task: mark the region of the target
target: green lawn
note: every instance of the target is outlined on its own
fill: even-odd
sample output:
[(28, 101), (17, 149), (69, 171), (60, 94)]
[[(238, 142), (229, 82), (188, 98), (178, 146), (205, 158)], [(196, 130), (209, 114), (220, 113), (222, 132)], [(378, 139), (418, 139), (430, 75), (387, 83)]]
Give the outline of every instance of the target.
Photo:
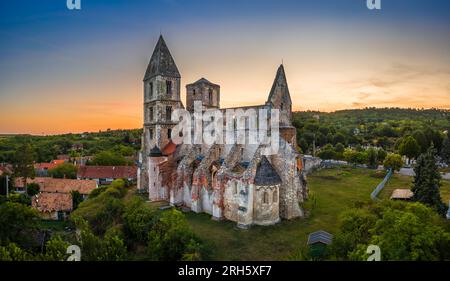
[(248, 230), (236, 229), (236, 223), (227, 221), (223, 222), (212, 221), (210, 216), (206, 214), (187, 213), (187, 218), (196, 234), (208, 243), (212, 251), (211, 259), (216, 260), (284, 260), (288, 259), (306, 245), (307, 235), (312, 232), (321, 229), (334, 233), (337, 228), (337, 216), (343, 211), (353, 206), (355, 202), (366, 202), (370, 200), (370, 193), (382, 179), (370, 177), (371, 171), (360, 169), (349, 169), (329, 169), (320, 171), (308, 177), (308, 182), (310, 190), (310, 199), (305, 207), (310, 211), (310, 216), (305, 219), (297, 219), (290, 221), (283, 221), (275, 226), (261, 227), (255, 226)]
[[(304, 205), (310, 214), (308, 218), (282, 222), (274, 226), (262, 227), (255, 226), (248, 230), (241, 230), (236, 228), (236, 223), (227, 221), (218, 222), (211, 220), (211, 216), (206, 214), (196, 214), (192, 212), (186, 213), (187, 218), (196, 234), (206, 242), (211, 250), (211, 259), (216, 260), (288, 260), (302, 248), (305, 249), (308, 234), (317, 230), (322, 229), (332, 233), (336, 233), (338, 215), (343, 211), (354, 206), (358, 203), (370, 202), (370, 194), (382, 179), (371, 176), (376, 172), (365, 169), (342, 168), (340, 169), (327, 169), (316, 172), (308, 177), (308, 181), (310, 192), (310, 200)], [(384, 191), (379, 196), (383, 198), (388, 198), (394, 188), (407, 188), (413, 178), (394, 175)], [(450, 181), (443, 181), (442, 196), (447, 203), (450, 198)]]

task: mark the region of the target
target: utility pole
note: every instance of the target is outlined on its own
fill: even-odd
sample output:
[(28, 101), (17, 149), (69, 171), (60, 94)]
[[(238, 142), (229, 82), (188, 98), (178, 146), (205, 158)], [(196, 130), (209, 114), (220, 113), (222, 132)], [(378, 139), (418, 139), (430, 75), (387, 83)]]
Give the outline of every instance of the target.
[(9, 191), (9, 177), (10, 176), (6, 175), (6, 196), (8, 199)]

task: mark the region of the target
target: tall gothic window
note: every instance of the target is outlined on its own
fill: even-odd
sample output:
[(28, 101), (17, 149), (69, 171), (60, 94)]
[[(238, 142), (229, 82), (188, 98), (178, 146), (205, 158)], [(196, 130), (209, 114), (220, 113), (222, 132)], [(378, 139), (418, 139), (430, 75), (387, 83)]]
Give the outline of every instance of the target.
[(171, 121), (172, 112), (172, 108), (171, 106), (167, 106), (166, 109), (166, 119), (167, 121)]
[(209, 89), (209, 102), (212, 106), (213, 102), (213, 93), (212, 89)]
[(266, 190), (263, 194), (263, 202), (264, 204), (268, 204), (269, 202), (269, 196), (267, 191)]
[(152, 141), (153, 137), (153, 129), (149, 129), (149, 137)]
[(167, 80), (166, 83), (166, 91), (167, 95), (172, 95), (172, 81)]
[(150, 121), (153, 121), (154, 117), (154, 112), (153, 107), (150, 107), (149, 111), (149, 115)]
[(273, 202), (277, 203), (276, 202), (278, 201), (278, 193), (276, 189), (273, 193)]
[(149, 84), (149, 96), (151, 100), (153, 97), (153, 84), (151, 81)]
[(171, 137), (172, 129), (168, 129), (167, 133), (169, 140)]

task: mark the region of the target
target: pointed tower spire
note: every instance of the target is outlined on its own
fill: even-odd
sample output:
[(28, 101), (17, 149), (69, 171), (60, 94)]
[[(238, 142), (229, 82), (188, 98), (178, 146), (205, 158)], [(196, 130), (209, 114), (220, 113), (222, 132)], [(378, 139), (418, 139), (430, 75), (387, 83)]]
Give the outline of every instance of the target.
[(289, 91), (286, 77), (283, 64), (281, 64), (278, 69), (268, 98), (268, 102), (274, 102), (274, 99), (277, 94), (281, 94), (282, 95), (281, 99), (285, 102), (291, 104), (291, 99)]
[(161, 34), (154, 50), (146, 71), (144, 78), (144, 82), (145, 81), (157, 75), (161, 75), (167, 77), (180, 78), (181, 76), (176, 65), (174, 60), (166, 44), (162, 35)]

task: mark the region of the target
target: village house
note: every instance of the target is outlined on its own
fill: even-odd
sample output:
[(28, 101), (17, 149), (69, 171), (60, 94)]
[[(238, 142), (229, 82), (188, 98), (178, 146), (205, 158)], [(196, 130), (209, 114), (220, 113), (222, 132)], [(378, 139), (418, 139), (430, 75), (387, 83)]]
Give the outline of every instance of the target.
[(77, 174), (77, 178), (81, 180), (81, 179), (90, 180), (95, 180), (98, 185), (105, 185), (109, 184), (116, 179), (125, 179), (131, 182), (135, 182), (137, 175), (137, 166), (79, 166)]
[[(76, 191), (80, 193), (84, 199), (98, 186), (95, 180), (58, 179), (45, 177), (35, 177), (37, 178), (27, 180), (27, 183), (35, 183), (39, 185), (40, 189), (38, 194), (32, 197), (32, 207), (38, 211), (43, 219), (58, 220), (62, 220), (66, 218), (73, 209), (72, 191)], [(15, 186), (23, 189), (23, 183), (22, 179), (18, 178), (15, 181)]]
[(36, 174), (36, 176), (41, 177), (47, 177), (49, 176), (48, 171), (66, 162), (62, 159), (58, 159), (56, 160), (52, 160), (51, 162), (45, 163), (36, 163), (35, 162), (34, 167)]

